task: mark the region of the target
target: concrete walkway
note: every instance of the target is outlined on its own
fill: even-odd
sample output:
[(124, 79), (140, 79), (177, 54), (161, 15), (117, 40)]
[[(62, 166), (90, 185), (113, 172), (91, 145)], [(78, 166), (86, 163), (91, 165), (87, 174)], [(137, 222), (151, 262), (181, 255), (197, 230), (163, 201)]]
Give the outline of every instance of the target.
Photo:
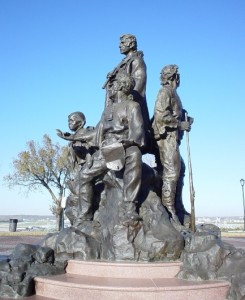
[(14, 249), (16, 245), (21, 243), (28, 244), (39, 244), (44, 238), (44, 236), (0, 236), (0, 259), (6, 258), (7, 256), (11, 254), (12, 250)]
[(239, 237), (241, 238), (236, 237), (232, 238), (234, 237), (226, 237), (222, 238), (222, 240), (223, 241), (232, 245), (237, 248), (240, 248), (245, 249), (245, 237)]
[[(0, 259), (2, 259), (6, 257), (11, 254), (12, 250), (14, 249), (16, 245), (21, 243), (32, 244), (39, 244), (43, 240), (45, 236), (1, 236), (0, 234)], [(232, 245), (236, 247), (236, 248), (240, 248), (245, 249), (245, 237), (223, 237), (222, 240), (223, 241)]]

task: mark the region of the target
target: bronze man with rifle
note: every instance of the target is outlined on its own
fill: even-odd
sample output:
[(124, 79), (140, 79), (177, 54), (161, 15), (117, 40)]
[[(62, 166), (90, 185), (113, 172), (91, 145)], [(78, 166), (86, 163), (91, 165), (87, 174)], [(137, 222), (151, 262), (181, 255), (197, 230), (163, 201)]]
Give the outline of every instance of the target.
[[(163, 181), (162, 190), (162, 202), (172, 216), (172, 220), (178, 225), (181, 223), (185, 223), (188, 218), (189, 222), (189, 214), (185, 211), (182, 200), (182, 195), (183, 179), (185, 171), (185, 165), (179, 151), (179, 146), (185, 130), (190, 132), (193, 119), (188, 117), (185, 121), (185, 110), (183, 110), (181, 101), (176, 91), (179, 85), (180, 79), (178, 71), (178, 66), (174, 65), (169, 65), (162, 68), (160, 80), (163, 87), (159, 91), (155, 105), (153, 122), (152, 126), (154, 131), (154, 135), (158, 146), (160, 159), (163, 169), (163, 173), (162, 177)], [(181, 221), (179, 216), (183, 216)]]

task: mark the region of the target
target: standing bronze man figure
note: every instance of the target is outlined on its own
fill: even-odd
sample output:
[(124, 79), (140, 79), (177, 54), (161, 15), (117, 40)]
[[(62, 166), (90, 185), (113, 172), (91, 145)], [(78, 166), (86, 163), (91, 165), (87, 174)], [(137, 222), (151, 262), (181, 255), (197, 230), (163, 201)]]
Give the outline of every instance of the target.
[(162, 69), (160, 79), (163, 87), (159, 91), (155, 105), (153, 123), (152, 125), (156, 141), (158, 146), (160, 159), (163, 169), (163, 173), (162, 177), (163, 181), (162, 190), (162, 203), (171, 215), (174, 222), (180, 224), (177, 210), (182, 211), (183, 215), (188, 215), (184, 208), (182, 201), (182, 191), (184, 172), (185, 166), (179, 151), (179, 147), (184, 131), (190, 131), (193, 119), (188, 117), (185, 121), (185, 110), (183, 110), (181, 101), (176, 91), (180, 82), (180, 76), (178, 72), (178, 65), (167, 65)]
[(132, 92), (133, 100), (139, 103), (144, 123), (144, 129), (148, 131), (150, 122), (149, 119), (149, 114), (146, 99), (146, 83), (147, 79), (146, 70), (146, 66), (143, 57), (144, 55), (142, 51), (137, 51), (137, 41), (135, 36), (131, 34), (125, 34), (120, 37), (120, 42), (119, 46), (121, 54), (125, 55), (125, 57), (112, 72), (108, 72), (107, 79), (103, 87), (106, 88), (106, 105), (104, 106), (109, 106), (112, 101), (111, 99), (111, 95), (113, 88), (113, 84), (120, 73), (125, 73), (129, 75), (133, 78), (135, 82), (135, 86)]

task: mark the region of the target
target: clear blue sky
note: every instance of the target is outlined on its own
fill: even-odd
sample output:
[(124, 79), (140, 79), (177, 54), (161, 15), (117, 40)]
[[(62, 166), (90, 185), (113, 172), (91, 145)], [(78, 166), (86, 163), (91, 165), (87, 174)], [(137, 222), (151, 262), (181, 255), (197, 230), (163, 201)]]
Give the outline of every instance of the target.
[[(230, 216), (243, 215), (242, 194), (239, 179), (245, 176), (245, 143), (244, 138), (245, 88), (245, 0), (239, 0), (178, 0), (174, 1), (156, 0), (115, 1), (51, 0), (0, 0), (0, 99), (1, 103), (0, 120), (2, 131), (0, 165), (1, 206), (0, 214), (49, 214), (50, 197), (46, 192), (30, 194), (28, 198), (16, 188), (10, 191), (2, 185), (2, 177), (11, 171), (11, 161), (24, 149), (28, 140), (41, 141), (43, 134), (48, 133), (52, 139), (64, 144), (56, 135), (55, 128), (67, 130), (67, 116), (70, 112), (79, 110), (84, 112), (87, 117), (87, 125), (97, 125), (104, 105), (104, 92), (101, 88), (109, 71), (113, 69), (122, 58), (118, 47), (120, 34), (129, 33), (136, 34), (138, 41), (138, 49), (144, 51), (148, 71), (147, 98), (149, 110), (152, 116), (156, 97), (160, 87), (159, 74), (162, 67), (167, 64), (178, 64), (181, 75), (181, 83), (179, 93), (184, 106), (195, 119), (190, 136), (191, 151), (194, 181), (196, 193), (196, 216)], [(188, 175), (186, 174), (184, 197), (185, 204), (189, 209), (188, 186)], [(186, 162), (186, 144), (184, 140), (180, 149)]]

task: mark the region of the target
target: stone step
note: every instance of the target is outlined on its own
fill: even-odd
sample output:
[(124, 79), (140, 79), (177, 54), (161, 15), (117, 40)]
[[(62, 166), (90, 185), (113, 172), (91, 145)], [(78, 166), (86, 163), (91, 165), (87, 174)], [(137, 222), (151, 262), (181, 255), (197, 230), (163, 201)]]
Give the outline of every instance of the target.
[(180, 269), (181, 263), (179, 262), (168, 262), (164, 263), (160, 262), (152, 263), (147, 263), (109, 262), (105, 262), (69, 260), (67, 265), (66, 272), (68, 273), (87, 276), (103, 277), (120, 278), (172, 278), (176, 276)]
[[(34, 296), (24, 297), (26, 298), (21, 298), (19, 299), (32, 300), (54, 300), (54, 298), (45, 297), (37, 295), (32, 295)], [(0, 300), (10, 300), (13, 298), (10, 298), (0, 297)]]
[[(120, 278), (102, 277), (88, 276), (66, 273), (68, 274), (58, 275), (47, 277), (39, 277), (35, 278), (36, 288), (36, 297), (40, 296), (52, 299), (69, 300), (83, 300), (87, 299), (92, 300), (145, 300), (158, 300), (162, 299), (175, 300), (181, 300), (185, 299), (192, 300), (225, 300), (229, 287), (229, 283), (224, 281), (187, 281), (174, 278)], [(40, 300), (37, 298), (33, 298), (33, 300)]]

